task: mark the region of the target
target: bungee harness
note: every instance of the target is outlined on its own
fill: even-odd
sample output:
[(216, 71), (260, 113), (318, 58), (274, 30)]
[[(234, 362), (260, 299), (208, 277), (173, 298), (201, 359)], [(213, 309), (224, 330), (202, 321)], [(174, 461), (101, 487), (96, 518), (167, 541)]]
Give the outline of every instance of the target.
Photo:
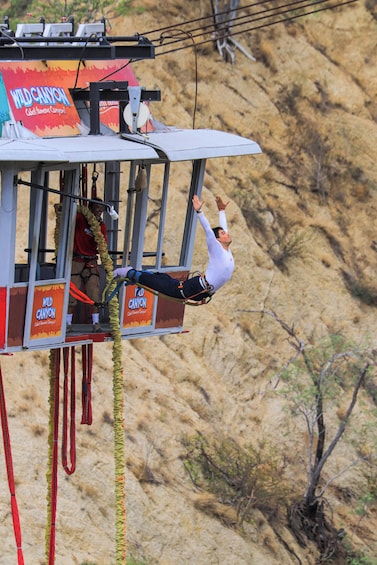
[(182, 292), (182, 299), (169, 296), (136, 282), (136, 283), (126, 278), (118, 277), (113, 281), (116, 281), (115, 286), (110, 292), (109, 288), (113, 280), (108, 282), (102, 294), (102, 302), (96, 302), (91, 299), (72, 282), (70, 282), (70, 294), (77, 300), (87, 304), (95, 305), (101, 308), (105, 307), (114, 297), (118, 297), (120, 290), (123, 285), (135, 285), (157, 296), (161, 294), (163, 295), (165, 299), (191, 306), (198, 306), (208, 304), (212, 298), (212, 295), (206, 297), (199, 301), (194, 299), (202, 293), (207, 293), (206, 289), (189, 297), (184, 297)]
[(192, 306), (198, 306), (208, 304), (211, 300), (213, 295), (207, 296), (201, 300), (193, 300), (202, 293), (207, 293), (209, 289), (204, 289), (198, 293), (187, 297), (184, 296), (182, 291), (183, 285), (183, 281), (181, 281), (178, 287), (182, 295), (182, 298), (177, 298), (167, 295), (143, 285), (139, 282), (136, 282), (126, 277), (117, 277), (114, 281), (118, 281), (115, 287), (110, 293), (108, 288), (104, 289), (102, 297), (102, 305), (106, 304), (114, 298), (114, 296), (118, 296), (119, 292), (123, 285), (135, 285), (157, 296), (161, 294), (165, 299), (187, 305)]

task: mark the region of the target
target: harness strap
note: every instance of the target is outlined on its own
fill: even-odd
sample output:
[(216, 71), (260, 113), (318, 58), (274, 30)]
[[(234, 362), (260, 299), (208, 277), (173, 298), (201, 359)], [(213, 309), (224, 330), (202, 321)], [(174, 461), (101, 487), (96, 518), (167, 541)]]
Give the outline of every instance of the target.
[(91, 299), (83, 292), (71, 281), (70, 284), (70, 293), (73, 297), (82, 302), (93, 305), (97, 304)]
[(215, 293), (213, 285), (210, 285), (207, 280), (205, 276), (205, 274), (200, 274), (198, 275), (193, 275), (199, 277), (199, 282), (203, 290), (199, 291), (199, 292), (194, 294), (187, 297), (186, 296), (183, 291), (183, 286), (185, 281), (180, 281), (178, 287), (180, 293), (185, 301), (194, 299), (195, 298), (200, 295), (205, 293), (209, 296), (204, 298), (211, 298), (214, 293)]
[[(103, 298), (103, 303), (106, 304), (110, 302), (114, 297), (114, 296), (119, 294), (120, 289), (126, 281), (126, 279), (121, 279), (116, 285), (112, 292), (108, 295), (108, 290), (106, 287), (104, 290), (102, 298)], [(110, 281), (109, 286), (113, 281)]]
[[(181, 292), (182, 296), (182, 299), (169, 296), (166, 295), (148, 287), (137, 282), (131, 281), (127, 278), (118, 277), (120, 278), (114, 289), (108, 296), (106, 287), (103, 294), (103, 303), (101, 304), (106, 304), (112, 300), (114, 296), (118, 294), (120, 289), (124, 285), (122, 284), (128, 285), (132, 284), (144, 289), (156, 296), (162, 294), (166, 300), (182, 303), (192, 306), (198, 306), (206, 304), (211, 300), (214, 293), (205, 297), (201, 301), (192, 299), (208, 291), (204, 290), (200, 292), (189, 297), (184, 296), (183, 292)], [(114, 281), (110, 281), (109, 285), (110, 284)]]
[(78, 259), (82, 260), (89, 261), (97, 260), (97, 255), (91, 256), (82, 255), (78, 254), (74, 254), (73, 257), (74, 260)]

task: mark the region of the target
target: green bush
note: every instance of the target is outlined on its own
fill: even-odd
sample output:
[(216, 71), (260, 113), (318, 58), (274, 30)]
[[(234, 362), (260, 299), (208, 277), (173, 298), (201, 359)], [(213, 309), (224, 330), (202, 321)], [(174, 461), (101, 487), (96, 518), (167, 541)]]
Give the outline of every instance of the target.
[(1, 15), (22, 19), (27, 12), (33, 15), (34, 21), (38, 21), (43, 16), (48, 23), (59, 22), (64, 17), (74, 16), (75, 23), (98, 21), (103, 17), (111, 17), (115, 15), (125, 15), (134, 9), (132, 5), (134, 0), (120, 0), (115, 4), (110, 0), (73, 0), (69, 1), (61, 0), (32, 0), (31, 3), (24, 0), (14, 0), (7, 8), (1, 11)]
[(216, 496), (217, 500), (222, 504), (232, 506), (236, 511), (239, 524), (250, 520), (253, 507), (267, 514), (275, 513), (280, 504), (286, 503), (287, 491), (283, 475), (286, 464), (284, 456), (278, 453), (273, 446), (264, 442), (256, 447), (250, 446), (243, 448), (234, 440), (228, 437), (216, 437), (208, 439), (199, 433), (193, 437), (184, 439), (183, 443), (186, 451), (183, 459), (185, 468), (195, 486), (202, 491), (206, 491)]

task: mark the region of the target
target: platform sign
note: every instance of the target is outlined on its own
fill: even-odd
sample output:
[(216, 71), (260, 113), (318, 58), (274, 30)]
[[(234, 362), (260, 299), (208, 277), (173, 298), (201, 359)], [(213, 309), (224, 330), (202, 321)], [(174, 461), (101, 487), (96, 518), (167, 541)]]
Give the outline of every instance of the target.
[(60, 336), (62, 331), (62, 325), (65, 284), (49, 284), (45, 285), (36, 286), (34, 290), (34, 296), (30, 329), (30, 340), (53, 338)]
[[(89, 89), (89, 83), (105, 80), (108, 75), (109, 80), (127, 81), (130, 86), (136, 86), (138, 82), (132, 70), (125, 60), (108, 61), (86, 61), (84, 65), (77, 61), (38, 61), (0, 62), (0, 78), (5, 87), (9, 107), (15, 121), (21, 122), (23, 126), (40, 137), (80, 135), (80, 119), (69, 90), (75, 88)], [(100, 102), (100, 121), (115, 131), (119, 131), (119, 109), (118, 102)]]
[(153, 318), (153, 310), (155, 295), (148, 291), (135, 285), (127, 285), (125, 294), (123, 318), (123, 328), (131, 328), (149, 326), (152, 324)]

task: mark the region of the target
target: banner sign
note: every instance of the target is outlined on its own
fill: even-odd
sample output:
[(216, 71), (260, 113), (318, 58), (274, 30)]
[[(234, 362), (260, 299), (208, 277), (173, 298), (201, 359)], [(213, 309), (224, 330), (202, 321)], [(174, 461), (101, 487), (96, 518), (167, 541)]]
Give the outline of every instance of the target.
[[(0, 62), (0, 73), (6, 90), (9, 107), (14, 120), (21, 123), (26, 128), (41, 137), (80, 135), (80, 120), (69, 90), (75, 88), (88, 89), (90, 82), (97, 82), (103, 80), (110, 80), (127, 81), (130, 86), (136, 86), (138, 82), (126, 59), (114, 61), (85, 61), (85, 63), (77, 61), (38, 61)], [(119, 107), (118, 102), (100, 102), (100, 121), (115, 131), (119, 131)]]
[(34, 296), (31, 325), (30, 330), (30, 339), (41, 339), (55, 337), (60, 335), (62, 330), (62, 324), (65, 284), (49, 284), (34, 287)]
[(126, 285), (126, 292), (124, 304), (123, 323), (123, 328), (139, 327), (144, 326), (149, 326), (152, 324), (153, 312), (153, 308), (155, 295), (148, 291), (135, 285)]

